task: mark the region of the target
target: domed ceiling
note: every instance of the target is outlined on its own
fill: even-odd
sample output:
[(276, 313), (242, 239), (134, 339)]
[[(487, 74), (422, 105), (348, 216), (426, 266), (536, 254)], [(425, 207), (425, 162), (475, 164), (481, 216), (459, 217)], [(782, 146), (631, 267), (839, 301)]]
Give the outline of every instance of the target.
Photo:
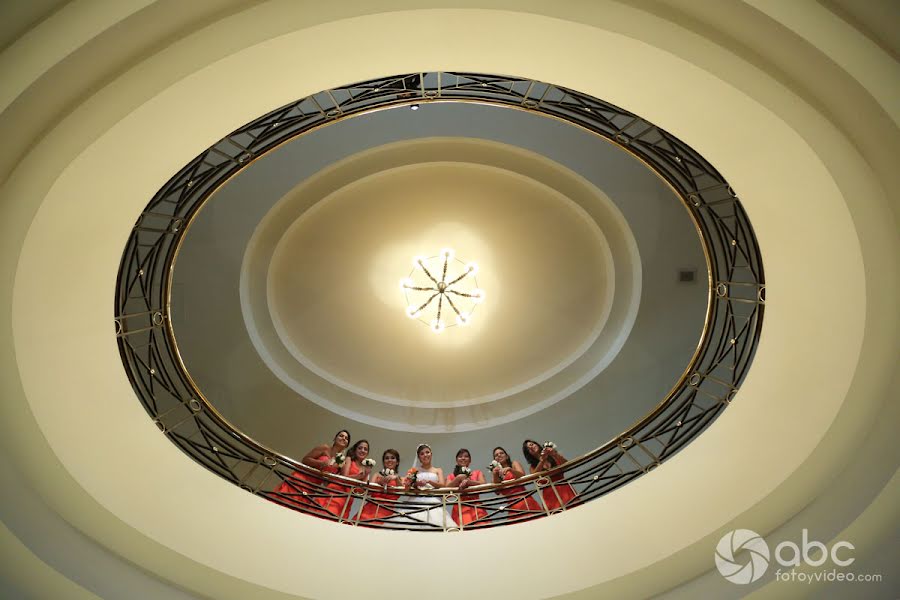
[[(555, 191), (512, 172), (470, 163), (421, 163), (384, 171), (354, 182), (323, 199), (291, 225), (277, 244), (268, 272), (267, 300), (280, 340), (298, 361), (328, 381), (366, 397), (393, 404), (428, 407), (459, 406), (499, 399), (552, 376), (591, 345), (605, 322), (614, 288), (611, 255), (604, 237), (586, 213)], [(489, 301), (480, 305), (469, 326), (438, 334), (405, 318), (406, 301), (395, 282), (408, 272), (412, 256), (433, 254), (450, 245), (461, 256), (478, 258), (480, 289), (488, 291)], [(447, 305), (442, 322), (452, 317), (452, 308)], [(568, 318), (577, 311), (583, 320)], [(460, 273), (449, 271), (454, 280)]]
[[(559, 433), (586, 451), (624, 429), (664, 397), (688, 363), (699, 339), (706, 307), (705, 264), (695, 229), (676, 195), (648, 169), (620, 149), (572, 126), (518, 111), (478, 105), (433, 104), (412, 112), (405, 106), (343, 121), (306, 135), (255, 161), (214, 195), (192, 224), (176, 261), (173, 289), (173, 325), (186, 366), (217, 409), (252, 437), (294, 456), (350, 419), (356, 429), (389, 445), (413, 444), (411, 434), (453, 434), (453, 442), (479, 447), (502, 431), (567, 428)], [(408, 297), (397, 283), (413, 270), (413, 257), (434, 256), (449, 246), (462, 261), (478, 263), (477, 284), (486, 294), (467, 326), (456, 326), (451, 308), (444, 306), (445, 329), (439, 333), (406, 314)], [(695, 272), (703, 283), (678, 283), (678, 269)], [(498, 426), (487, 436), (476, 432)]]

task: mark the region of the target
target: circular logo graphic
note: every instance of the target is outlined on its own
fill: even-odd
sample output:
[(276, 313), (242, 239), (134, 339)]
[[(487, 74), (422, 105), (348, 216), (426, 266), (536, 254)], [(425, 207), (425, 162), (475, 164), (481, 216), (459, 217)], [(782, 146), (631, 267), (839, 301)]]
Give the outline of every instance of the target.
[[(757, 580), (762, 577), (768, 566), (770, 558), (770, 551), (765, 541), (760, 535), (753, 531), (745, 529), (738, 529), (726, 533), (717, 544), (715, 555), (715, 563), (720, 573), (730, 582), (738, 584), (748, 584)], [(736, 555), (745, 550), (749, 555), (750, 559), (746, 562), (736, 560)]]

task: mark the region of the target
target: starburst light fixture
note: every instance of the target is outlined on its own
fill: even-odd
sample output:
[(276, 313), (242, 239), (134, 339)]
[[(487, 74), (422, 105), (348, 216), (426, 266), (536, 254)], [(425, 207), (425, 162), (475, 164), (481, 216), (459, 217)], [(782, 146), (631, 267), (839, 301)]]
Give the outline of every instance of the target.
[(457, 325), (465, 326), (469, 324), (475, 307), (484, 301), (484, 291), (477, 287), (477, 278), (478, 266), (472, 262), (465, 262), (457, 258), (453, 250), (445, 247), (438, 255), (429, 257), (417, 256), (413, 258), (413, 268), (408, 277), (401, 280), (400, 285), (405, 297), (407, 306), (406, 313), (409, 318), (416, 319), (426, 324), (436, 333), (442, 332), (445, 328)]

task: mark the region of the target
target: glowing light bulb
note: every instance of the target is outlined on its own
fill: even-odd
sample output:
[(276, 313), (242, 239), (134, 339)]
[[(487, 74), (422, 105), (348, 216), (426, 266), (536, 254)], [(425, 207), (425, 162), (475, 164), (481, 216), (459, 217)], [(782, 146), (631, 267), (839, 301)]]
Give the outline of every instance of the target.
[(469, 294), (470, 294), (472, 301), (477, 304), (481, 304), (484, 301), (485, 295), (483, 290), (477, 288), (470, 290)]
[(472, 262), (465, 265), (465, 268), (468, 274), (472, 275), (476, 275), (479, 269), (478, 265), (476, 263)]
[(415, 287), (415, 285), (412, 279), (407, 277), (400, 280), (400, 285), (401, 289), (406, 289), (410, 288)]
[(414, 267), (421, 267), (424, 265), (425, 257), (423, 256), (417, 255), (412, 259), (412, 263)]
[(455, 253), (453, 249), (449, 248), (445, 248), (440, 251), (440, 256), (445, 259), (448, 260), (453, 260)]
[(461, 326), (466, 326), (470, 324), (471, 318), (471, 314), (465, 312), (459, 313), (456, 318), (456, 322)]
[(415, 306), (408, 306), (406, 310), (406, 314), (409, 318), (413, 319), (417, 318), (420, 313)]
[(432, 331), (437, 334), (442, 332), (444, 328), (444, 324), (436, 319), (432, 321), (431, 326)]

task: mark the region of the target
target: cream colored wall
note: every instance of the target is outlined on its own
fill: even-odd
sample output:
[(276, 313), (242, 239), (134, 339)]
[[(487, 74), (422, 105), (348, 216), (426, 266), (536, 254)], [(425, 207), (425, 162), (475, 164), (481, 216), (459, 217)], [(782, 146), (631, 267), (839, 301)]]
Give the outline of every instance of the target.
[[(161, 51), (93, 96), (32, 148), (2, 187), (0, 327), (4, 425), (6, 453), (58, 514), (118, 554), (195, 593), (230, 598), (288, 593), (323, 598), (338, 593), (329, 579), (296, 576), (297, 564), (316, 564), (353, 546), (376, 571), (414, 563), (424, 555), (444, 572), (470, 567), (473, 580), (485, 594), (543, 597), (583, 590), (590, 595), (624, 590), (630, 595), (659, 594), (711, 569), (712, 541), (735, 524), (769, 534), (820, 498), (835, 510), (808, 514), (810, 529), (839, 520), (873, 547), (896, 527), (896, 514), (884, 509), (897, 485), (884, 488), (897, 463), (896, 442), (872, 428), (895, 414), (897, 337), (897, 197), (888, 158), (899, 138), (867, 91), (841, 71), (819, 71), (826, 95), (803, 86), (789, 59), (797, 38), (745, 4), (723, 1), (699, 16), (694, 5), (652, 6), (659, 13), (614, 3), (561, 6), (516, 2), (519, 12), (410, 10), (343, 19), (282, 36), (304, 18), (328, 21), (325, 11), (369, 11), (351, 3), (317, 12), (274, 2), (251, 6)], [(769, 293), (765, 331), (753, 369), (732, 407), (698, 441), (651, 475), (574, 512), (535, 523), (468, 535), (436, 536), (355, 530), (297, 516), (242, 493), (189, 462), (151, 426), (120, 371), (109, 319), (112, 282), (124, 236), (149, 194), (195, 152), (256, 114), (320, 88), (391, 72), (452, 67), (532, 76), (592, 93), (635, 111), (685, 139), (713, 161), (741, 193), (763, 247)], [(565, 550), (546, 560), (550, 575), (503, 586), (481, 566), (522, 572), (518, 549), (537, 539)], [(368, 46), (367, 34), (400, 23), (409, 47)], [(826, 489), (845, 468), (862, 482), (847, 498)], [(861, 438), (878, 462), (851, 464)], [(143, 145), (178, 137), (180, 144), (160, 153)], [(416, 570), (406, 574), (411, 587), (434, 579)], [(136, 109), (116, 123), (103, 117), (124, 106)], [(340, 593), (366, 593), (368, 587), (349, 579)], [(814, 71), (828, 60), (813, 51), (805, 70)], [(719, 35), (740, 24), (748, 40)], [(210, 544), (244, 541), (225, 555)], [(190, 108), (204, 108), (203, 121), (187, 121)], [(717, 580), (712, 590), (734, 593), (727, 583)], [(209, 65), (170, 86), (198, 63)], [(520, 44), (522, 38), (543, 40), (540, 48)], [(72, 291), (60, 309), (60, 288)], [(696, 488), (715, 492), (697, 497)], [(778, 584), (760, 582), (767, 592)], [(316, 55), (315, 63), (296, 59)]]

